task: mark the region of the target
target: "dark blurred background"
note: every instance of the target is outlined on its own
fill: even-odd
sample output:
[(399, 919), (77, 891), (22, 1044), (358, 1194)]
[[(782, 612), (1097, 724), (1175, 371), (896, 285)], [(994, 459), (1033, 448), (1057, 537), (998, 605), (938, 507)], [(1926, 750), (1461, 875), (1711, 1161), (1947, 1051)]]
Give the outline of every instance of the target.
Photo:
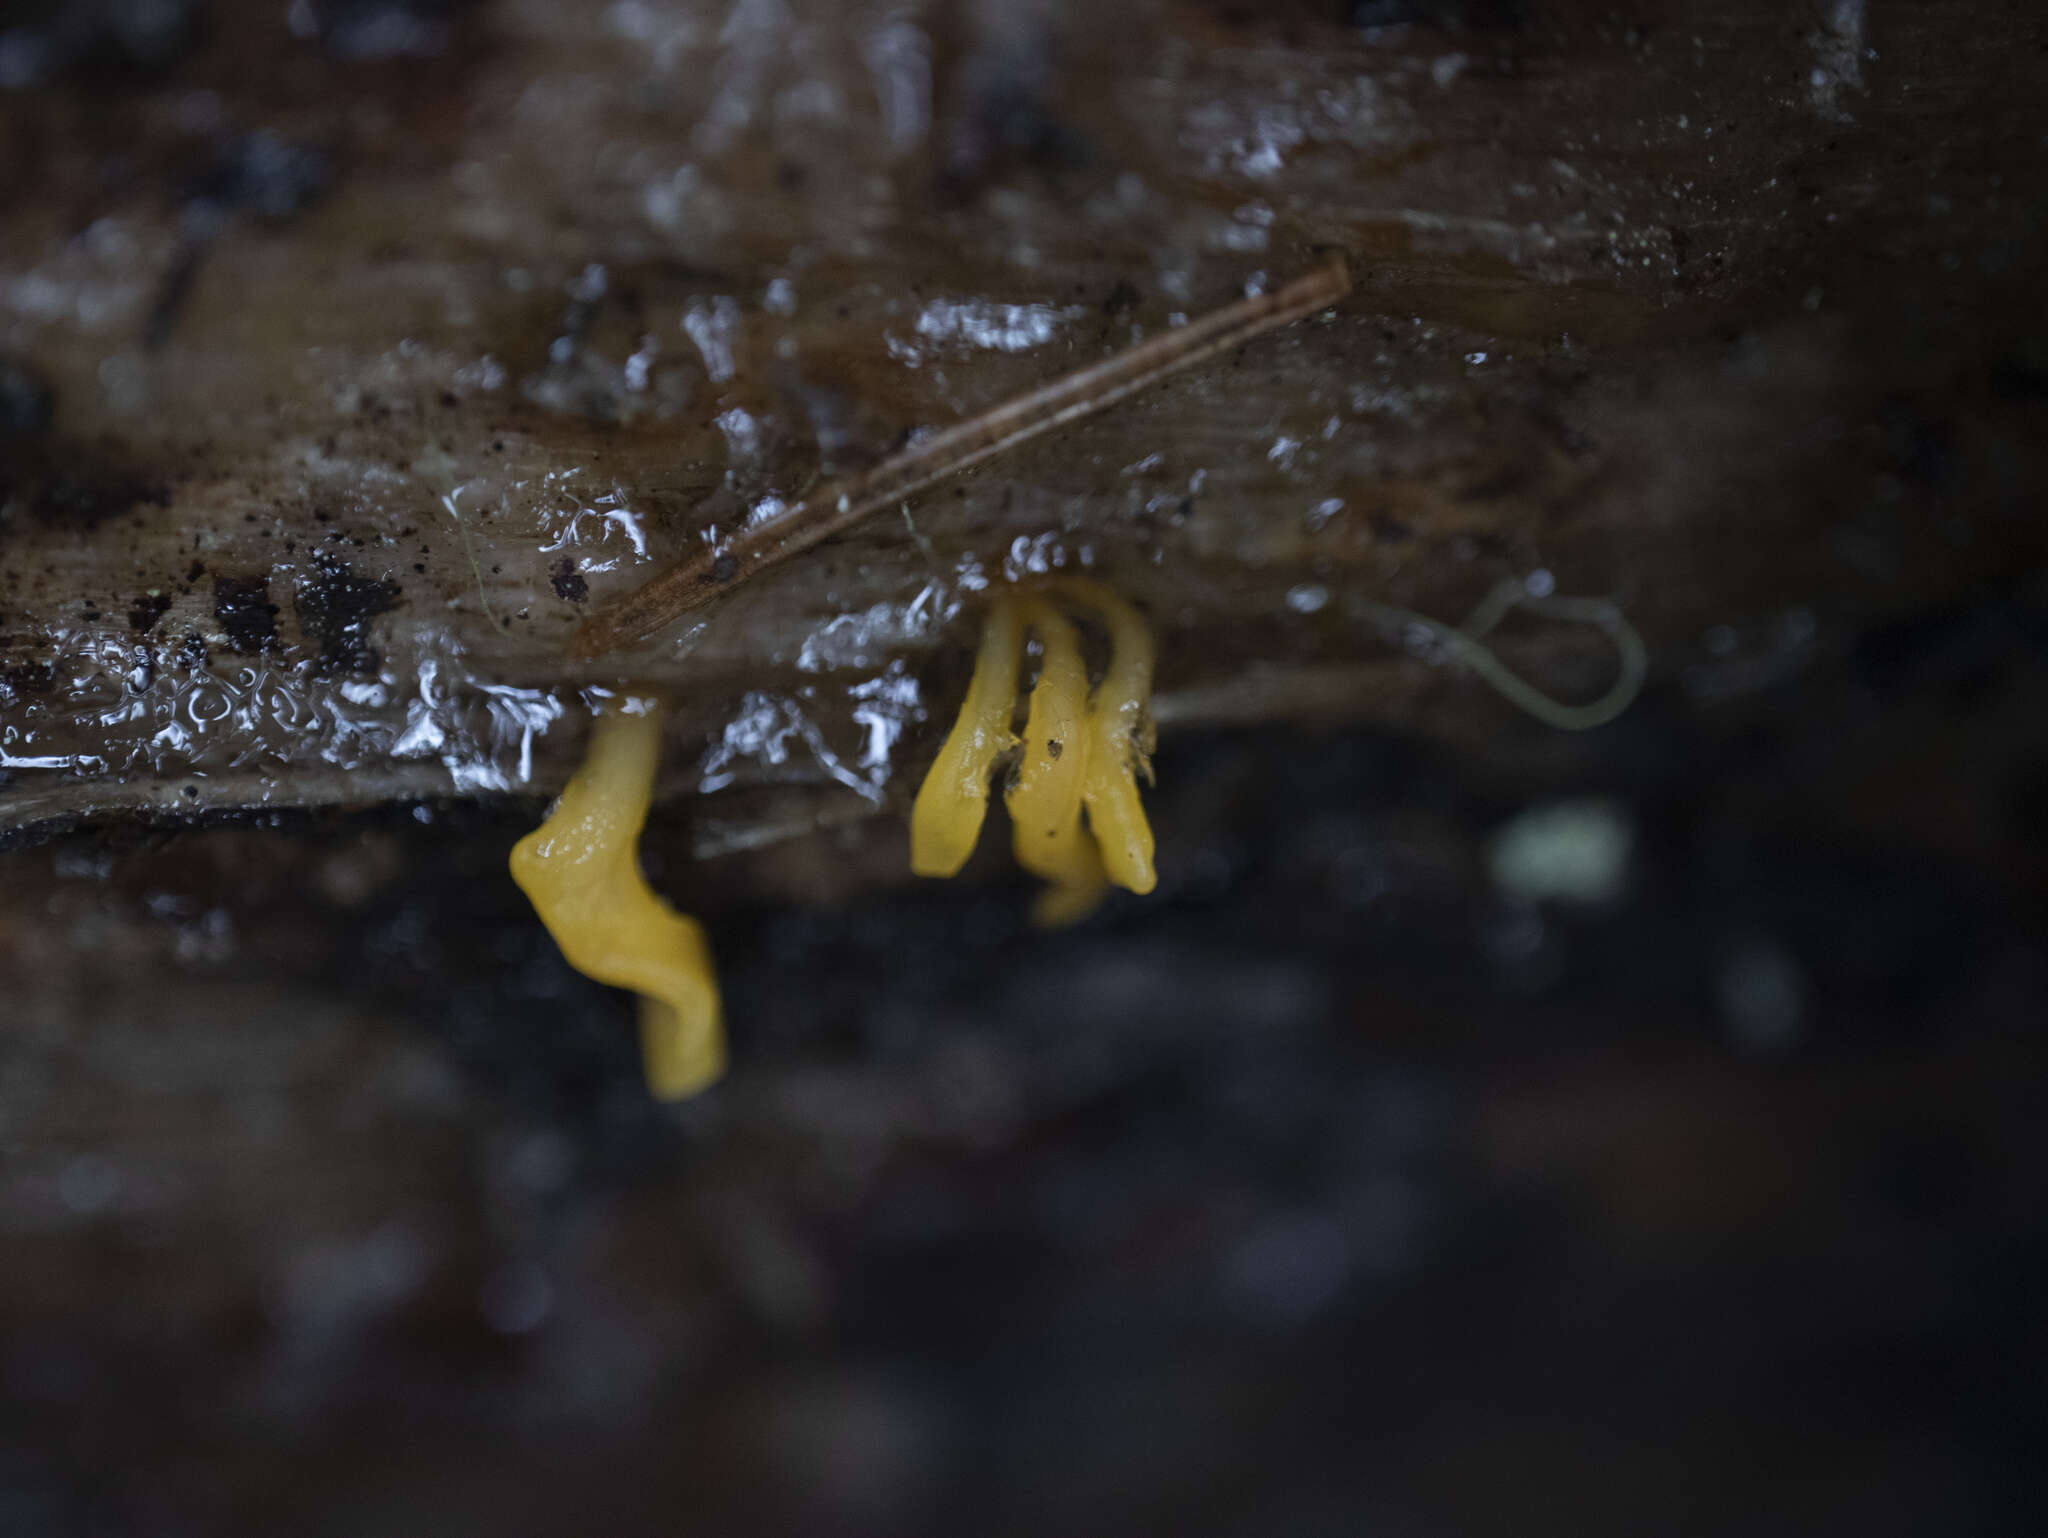
[[(1067, 6), (97, 1), (0, 5), (0, 854), (0, 1536), (493, 1533), (2024, 1534), (2043, 1530), (2048, 1260), (2048, 573), (2037, 495), (2048, 454), (2048, 331), (2041, 306), (2044, 23), (2031, 5), (1148, 4), (1101, 15)], [(678, 338), (699, 292), (743, 293), (746, 326), (786, 313), (764, 283), (819, 263), (788, 333), (813, 351), (860, 347), (848, 398), (935, 421), (1067, 365), (958, 354), (888, 386), (881, 317), (851, 341), (835, 284), (870, 318), (928, 262), (953, 284), (1152, 323), (1337, 247), (1362, 275), (1346, 319), (1207, 386), (919, 518), (948, 562), (1037, 527), (1099, 545), (1161, 630), (1160, 888), (1059, 935), (1033, 932), (1000, 815), (959, 883), (910, 882), (902, 810), (957, 698), (976, 613), (971, 583), (930, 633), (892, 621), (862, 668), (903, 656), (926, 690), (859, 795), (844, 773), (872, 719), (828, 717), (795, 640), (883, 598), (923, 558), (892, 529), (771, 589), (736, 640), (654, 666), (686, 696), (645, 851), (654, 884), (705, 919), (719, 961), (733, 1050), (725, 1083), (676, 1108), (646, 1098), (626, 998), (571, 973), (504, 874), (580, 740), (571, 715), (422, 760), (365, 726), (358, 758), (225, 740), (169, 748), (92, 694), (117, 638), (143, 704), (266, 666), (334, 720), (453, 687), (450, 657), (573, 706), (573, 690), (472, 606), (552, 582), (564, 630), (592, 583), (503, 510), (473, 571), (401, 435), (636, 482), (679, 436), (729, 491), (733, 389), (694, 330), (670, 414), (589, 264), (636, 272)], [(1347, 595), (1391, 596), (1451, 619), (1497, 572), (1613, 591), (1651, 642), (1650, 684), (1618, 722), (1573, 736), (1527, 721), (1462, 673), (1342, 618)], [(1230, 506), (1125, 494), (1145, 449), (1189, 443), (1201, 422)], [(782, 688), (823, 723), (787, 763), (730, 729)], [(1525, 630), (1504, 645), (1561, 694), (1597, 692), (1605, 663)], [(484, 196), (528, 154), (562, 172)], [(680, 147), (654, 172), (610, 136)]]

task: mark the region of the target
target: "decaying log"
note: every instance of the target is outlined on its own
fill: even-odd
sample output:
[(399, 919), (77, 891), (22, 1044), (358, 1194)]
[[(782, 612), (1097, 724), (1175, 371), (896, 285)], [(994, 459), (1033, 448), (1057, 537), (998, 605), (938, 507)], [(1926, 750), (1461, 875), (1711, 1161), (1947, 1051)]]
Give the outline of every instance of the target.
[[(2040, 156), (2041, 109), (2026, 49), (1981, 43), (1961, 6), (1666, 5), (1625, 26), (1605, 7), (1125, 7), (705, 9), (526, 4), (450, 10), (418, 58), (291, 36), (284, 7), (222, 4), (170, 87), (141, 82), (91, 107), (55, 73), (0, 99), (0, 351), (7, 359), (0, 427), (0, 827), (143, 809), (170, 814), (552, 790), (574, 760), (581, 685), (633, 677), (674, 693), (672, 793), (771, 782), (811, 798), (799, 825), (897, 803), (943, 729), (985, 586), (1046, 566), (1090, 567), (1147, 607), (1161, 635), (1161, 720), (1369, 717), (1454, 737), (1522, 729), (1492, 694), (1383, 633), (1375, 602), (1456, 618), (1501, 577), (1547, 571), (1559, 592), (1612, 596), (1649, 638), (1657, 687), (1679, 687), (1715, 635), (1826, 637), (2039, 561)], [(891, 451), (890, 431), (948, 424), (1296, 270), (1330, 250), (1348, 258), (1358, 287), (1343, 307), (989, 464), (762, 577), (697, 626), (596, 663), (563, 660), (583, 618), (707, 538)], [(1612, 659), (1586, 638), (1522, 628), (1502, 643), (1516, 666), (1561, 695), (1597, 695)]]

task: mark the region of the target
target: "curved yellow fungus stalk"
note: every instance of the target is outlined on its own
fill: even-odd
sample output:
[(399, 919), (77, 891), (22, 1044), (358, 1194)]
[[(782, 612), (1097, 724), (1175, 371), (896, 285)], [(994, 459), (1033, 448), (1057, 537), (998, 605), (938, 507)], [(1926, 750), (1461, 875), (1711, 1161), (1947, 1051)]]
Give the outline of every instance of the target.
[(1058, 590), (1097, 610), (1110, 630), (1110, 664), (1090, 706), (1090, 747), (1084, 792), (1089, 821), (1111, 881), (1141, 895), (1155, 887), (1154, 840), (1137, 791), (1136, 774), (1143, 771), (1149, 784), (1152, 730), (1145, 710), (1151, 689), (1154, 656), (1152, 639), (1140, 616), (1123, 600), (1098, 582), (1077, 578), (1061, 581)]
[(1082, 827), (1082, 808), (1093, 734), (1087, 702), (1087, 675), (1075, 629), (1049, 602), (1033, 598), (1025, 602), (1024, 617), (1039, 636), (1043, 652), (1039, 676), (1030, 696), (1019, 771), (1004, 798), (1013, 826), (1013, 850), (1020, 865), (1051, 883), (1034, 904), (1034, 921), (1054, 928), (1082, 919), (1099, 905), (1109, 884), (1100, 854)]
[[(1093, 911), (1112, 882), (1143, 894), (1155, 888), (1154, 840), (1139, 799), (1135, 776), (1150, 777), (1148, 701), (1153, 663), (1152, 638), (1132, 607), (1097, 582), (1069, 578), (1019, 601), (1002, 600), (991, 611), (961, 714), (918, 794), (912, 820), (912, 866), (918, 874), (951, 876), (966, 862), (984, 817), (990, 773), (1000, 755), (1020, 745), (1010, 732), (1024, 627), (1038, 634), (1044, 656), (1030, 698), (1017, 776), (1005, 795), (1018, 861), (1050, 883), (1034, 908), (1034, 921), (1049, 927), (1077, 922)], [(1096, 611), (1110, 634), (1111, 656), (1102, 683), (1090, 698), (1079, 637), (1053, 600)]]
[(1023, 634), (1016, 605), (1002, 599), (989, 611), (968, 692), (955, 724), (918, 793), (912, 812), (912, 869), (921, 876), (949, 877), (957, 874), (972, 852), (985, 816), (990, 773), (997, 759), (1017, 745), (1011, 729)]
[(713, 964), (702, 928), (655, 895), (640, 872), (636, 847), (648, 813), (660, 742), (660, 709), (652, 699), (630, 695), (614, 698), (594, 721), (586, 759), (541, 827), (514, 846), (510, 871), (573, 967), (599, 981), (641, 994), (640, 1025), (646, 1075), (651, 1093), (661, 1099), (679, 1099), (708, 1087), (723, 1072), (725, 1056), (720, 1001)]

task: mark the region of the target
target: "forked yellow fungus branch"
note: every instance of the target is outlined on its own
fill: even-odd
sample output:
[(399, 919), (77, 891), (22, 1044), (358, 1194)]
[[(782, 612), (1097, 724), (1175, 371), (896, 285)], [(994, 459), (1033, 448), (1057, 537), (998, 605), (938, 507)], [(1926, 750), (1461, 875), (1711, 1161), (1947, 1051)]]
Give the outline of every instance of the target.
[[(1022, 597), (997, 601), (987, 618), (972, 680), (960, 715), (918, 793), (912, 815), (912, 868), (921, 875), (952, 876), (966, 863), (984, 819), (991, 771), (1002, 756), (1021, 747), (1019, 768), (1005, 795), (1018, 862), (1050, 883), (1034, 907), (1034, 921), (1049, 928), (1074, 923), (1094, 910), (1112, 883), (1145, 894), (1156, 885), (1153, 837), (1139, 798), (1135, 777), (1149, 774), (1150, 726), (1146, 713), (1153, 662), (1152, 639), (1134, 609), (1099, 583), (1069, 578)], [(1104, 677), (1091, 696), (1077, 632), (1054, 599), (1096, 613), (1109, 631), (1112, 652)], [(1042, 656), (1021, 742), (1011, 732), (1024, 628), (1039, 637)]]
[(513, 848), (510, 870), (572, 967), (601, 982), (640, 993), (640, 1031), (649, 1092), (659, 1099), (680, 1099), (704, 1089), (723, 1073), (725, 1058), (720, 998), (709, 948), (698, 922), (676, 911), (650, 889), (639, 868), (637, 845), (649, 809), (660, 744), (660, 706), (647, 696), (616, 695), (594, 720), (586, 758), (544, 823)]

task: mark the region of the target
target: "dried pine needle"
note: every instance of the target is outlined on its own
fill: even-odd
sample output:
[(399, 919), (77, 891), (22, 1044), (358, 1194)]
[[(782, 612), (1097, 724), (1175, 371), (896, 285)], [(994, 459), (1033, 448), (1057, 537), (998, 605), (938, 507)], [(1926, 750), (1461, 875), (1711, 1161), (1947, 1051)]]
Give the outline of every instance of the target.
[(862, 473), (814, 489), (781, 513), (747, 527), (669, 567), (611, 607), (591, 617), (573, 634), (566, 649), (571, 658), (589, 659), (637, 642), (758, 573), (845, 530), (880, 509), (902, 505), (911, 494), (1029, 439), (1092, 414), (1167, 376), (1336, 303), (1349, 292), (1351, 279), (1338, 258), (1268, 293), (1251, 296), (1154, 337), (965, 421), (929, 434)]

